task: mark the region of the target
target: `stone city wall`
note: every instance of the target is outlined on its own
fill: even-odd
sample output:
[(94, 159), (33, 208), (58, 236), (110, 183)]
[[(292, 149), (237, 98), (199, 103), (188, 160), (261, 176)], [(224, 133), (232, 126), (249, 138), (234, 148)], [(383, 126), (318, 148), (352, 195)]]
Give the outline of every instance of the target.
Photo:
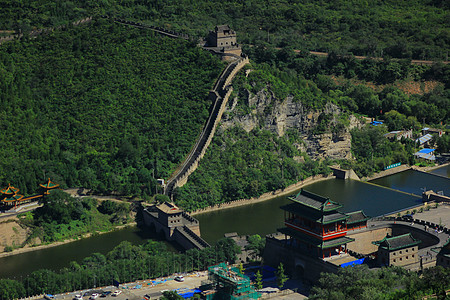
[(227, 102), (233, 90), (229, 85), (239, 70), (245, 65), (249, 63), (249, 58), (242, 58), (236, 62), (229, 64), (218, 79), (214, 87), (209, 96), (212, 101), (214, 101), (214, 105), (206, 125), (198, 141), (178, 172), (167, 182), (166, 194), (170, 194), (175, 187), (181, 187), (187, 182), (189, 175), (196, 170), (199, 162), (203, 157), (208, 147), (211, 142), (222, 115), (225, 110)]

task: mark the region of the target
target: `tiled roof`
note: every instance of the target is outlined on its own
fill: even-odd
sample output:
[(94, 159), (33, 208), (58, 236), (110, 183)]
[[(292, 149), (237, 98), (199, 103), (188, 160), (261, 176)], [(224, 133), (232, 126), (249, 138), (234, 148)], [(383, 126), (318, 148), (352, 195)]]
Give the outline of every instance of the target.
[(232, 29), (228, 26), (230, 25), (220, 25), (216, 26), (216, 31), (228, 31)]
[(158, 209), (163, 212), (167, 214), (172, 214), (181, 213), (182, 211), (182, 210), (178, 208), (175, 204), (167, 202), (165, 202), (157, 206)]
[(411, 247), (417, 245), (422, 242), (419, 240), (417, 240), (409, 233), (398, 236), (392, 237), (387, 237), (387, 236), (383, 239), (379, 241), (372, 242), (373, 244), (378, 245), (382, 248), (383, 248), (390, 251)]
[(19, 190), (19, 189), (14, 187), (9, 184), (8, 187), (0, 191), (2, 194), (11, 195), (12, 195), (18, 192)]
[(302, 189), (295, 197), (289, 197), (289, 199), (295, 202), (314, 209), (317, 210), (330, 211), (335, 210), (342, 207), (342, 205), (329, 199), (313, 193)]
[(450, 238), (443, 246), (440, 251), (439, 254), (447, 257), (450, 257)]
[[(422, 149), (421, 151), (414, 153), (415, 156), (421, 158), (431, 160), (435, 160), (435, 156), (433, 152), (434, 152), (435, 149)], [(424, 150), (426, 151), (423, 151)]]
[(12, 196), (4, 199), (1, 201), (6, 202), (13, 202), (22, 200), (23, 196), (24, 197), (23, 195), (16, 194)]
[(437, 255), (441, 255), (450, 258), (450, 239), (441, 247), (435, 247), (431, 249), (434, 252), (439, 254)]
[(328, 214), (318, 210), (313, 209), (309, 207), (302, 206), (297, 203), (291, 203), (280, 207), (281, 209), (295, 214), (313, 221), (318, 223), (327, 224), (341, 220), (345, 220), (349, 217), (347, 215), (339, 212), (330, 213)]
[(323, 242), (322, 247), (324, 249), (333, 247), (349, 243), (350, 242), (355, 241), (355, 239), (349, 237), (343, 236), (345, 237), (341, 237), (334, 239), (328, 240)]
[(432, 139), (432, 135), (431, 134), (427, 134), (415, 140), (416, 144), (418, 141), (420, 144), (421, 145), (427, 142)]
[(59, 187), (59, 184), (57, 184), (51, 181), (50, 178), (49, 178), (47, 183), (43, 184), (40, 184), (40, 186), (47, 189), (51, 189)]
[(309, 244), (315, 247), (324, 249), (334, 247), (348, 243), (354, 241), (354, 239), (353, 238), (345, 237), (340, 237), (338, 238), (325, 241), (311, 237), (296, 230), (286, 227), (282, 228), (277, 229), (277, 231), (290, 236), (297, 239)]
[(367, 216), (366, 216), (364, 212), (360, 210), (361, 211), (358, 211), (347, 213), (347, 217), (348, 215), (349, 217), (347, 220), (347, 224), (351, 224), (361, 222), (366, 221), (370, 218)]
[(324, 215), (321, 221), (322, 224), (327, 224), (335, 222), (342, 220), (344, 220), (348, 219), (348, 215), (338, 212), (336, 212), (336, 213), (328, 215)]

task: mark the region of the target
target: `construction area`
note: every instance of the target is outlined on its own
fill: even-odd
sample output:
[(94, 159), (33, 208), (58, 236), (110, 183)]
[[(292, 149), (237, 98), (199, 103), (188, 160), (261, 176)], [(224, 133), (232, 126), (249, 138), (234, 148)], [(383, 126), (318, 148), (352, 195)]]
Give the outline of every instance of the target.
[(232, 300), (247, 299), (259, 299), (261, 294), (257, 293), (251, 283), (250, 278), (240, 273), (239, 269), (235, 267), (229, 266), (222, 262), (221, 264), (215, 265), (208, 268), (208, 280), (202, 283), (201, 289), (202, 291), (202, 298), (207, 300), (214, 299), (228, 299)]

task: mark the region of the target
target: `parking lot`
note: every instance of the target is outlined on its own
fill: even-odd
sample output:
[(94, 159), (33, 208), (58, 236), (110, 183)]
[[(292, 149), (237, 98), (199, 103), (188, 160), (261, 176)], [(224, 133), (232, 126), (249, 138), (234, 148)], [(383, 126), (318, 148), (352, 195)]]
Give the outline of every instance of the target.
[[(144, 295), (149, 295), (153, 299), (158, 299), (164, 291), (171, 290), (178, 290), (191, 289), (200, 286), (202, 281), (207, 280), (206, 272), (202, 272), (200, 273), (195, 273), (184, 275), (184, 281), (181, 282), (174, 280), (174, 276), (166, 278), (162, 278), (157, 280), (145, 280), (126, 284), (122, 284), (119, 288), (112, 286), (80, 291), (58, 295), (55, 296), (55, 299), (76, 299), (75, 295), (82, 295), (82, 299), (86, 300), (90, 299), (91, 295), (95, 293), (100, 295), (95, 299), (139, 300), (144, 299)], [(117, 290), (121, 291), (120, 295), (116, 296), (112, 296), (112, 293)], [(111, 292), (111, 294), (104, 296), (100, 296), (104, 292)]]

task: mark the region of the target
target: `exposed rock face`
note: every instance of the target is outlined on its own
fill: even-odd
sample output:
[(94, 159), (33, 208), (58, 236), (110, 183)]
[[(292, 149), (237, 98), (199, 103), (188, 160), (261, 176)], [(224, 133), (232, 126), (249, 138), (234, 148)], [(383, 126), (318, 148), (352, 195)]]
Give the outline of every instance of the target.
[[(4, 252), (4, 249), (6, 246), (19, 247), (26, 241), (29, 234), (29, 230), (23, 228), (15, 221), (8, 220), (10, 221), (3, 221), (0, 225), (0, 252)], [(11, 219), (15, 219), (12, 216)]]
[[(246, 91), (244, 99), (235, 97), (230, 103), (223, 117), (220, 132), (234, 126), (238, 126), (249, 132), (255, 128), (260, 128), (272, 131), (282, 137), (289, 130), (293, 130), (297, 131), (303, 140), (303, 144), (296, 144), (297, 148), (308, 153), (314, 159), (328, 158), (333, 159), (347, 159), (351, 158), (351, 137), (349, 130), (354, 127), (359, 127), (363, 124), (351, 114), (349, 122), (350, 126), (339, 129), (332, 127), (338, 124), (338, 119), (341, 114), (340, 110), (336, 105), (329, 103), (321, 111), (312, 111), (305, 108), (300, 101), (294, 101), (293, 97), (289, 96), (282, 101), (278, 100), (270, 90), (266, 88), (255, 94)], [(318, 123), (320, 114), (332, 115), (332, 117), (329, 123), (329, 133), (317, 134), (312, 134)], [(239, 105), (238, 101), (244, 101), (245, 103)]]

